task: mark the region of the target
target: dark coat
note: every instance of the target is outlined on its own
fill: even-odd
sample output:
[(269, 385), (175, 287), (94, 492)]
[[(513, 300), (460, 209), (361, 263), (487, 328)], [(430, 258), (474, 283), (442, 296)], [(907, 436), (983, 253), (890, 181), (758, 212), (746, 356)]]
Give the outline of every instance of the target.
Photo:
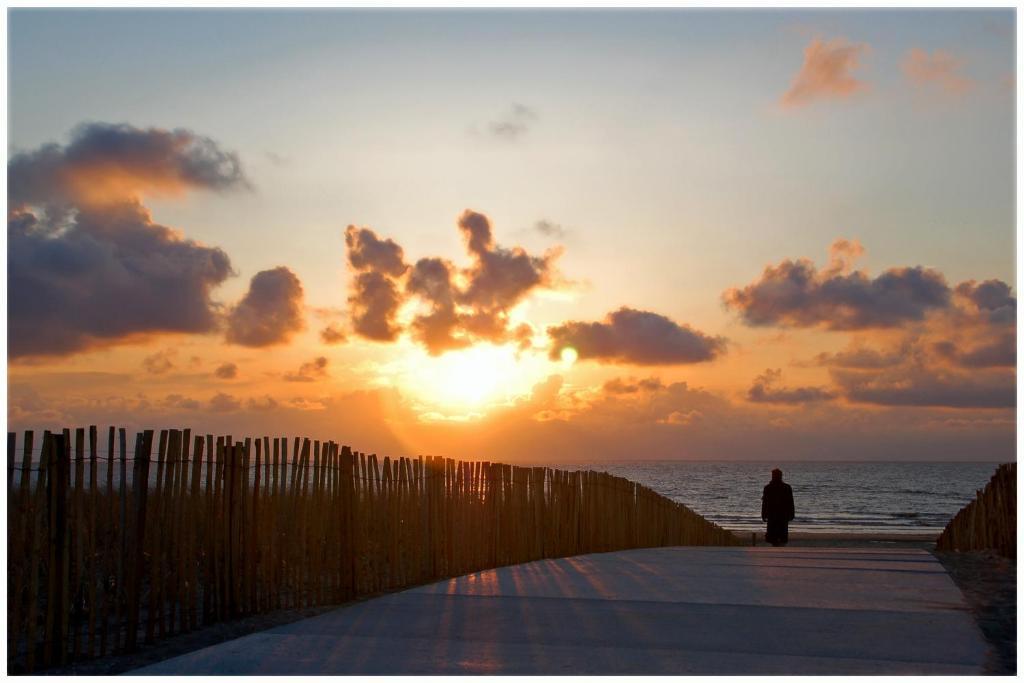
[(764, 487), (762, 499), (762, 520), (788, 522), (794, 519), (795, 512), (792, 489), (789, 485), (781, 481), (773, 481)]

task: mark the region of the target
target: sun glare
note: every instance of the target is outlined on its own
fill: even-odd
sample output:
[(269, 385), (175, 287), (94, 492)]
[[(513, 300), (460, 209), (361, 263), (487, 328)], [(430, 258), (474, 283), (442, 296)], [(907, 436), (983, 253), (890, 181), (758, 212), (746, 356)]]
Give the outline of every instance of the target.
[(561, 350), (560, 357), (562, 364), (567, 367), (571, 367), (575, 363), (578, 358), (578, 353), (576, 349), (570, 346), (566, 346)]
[(510, 403), (518, 397), (529, 395), (534, 385), (543, 380), (551, 370), (549, 363), (537, 354), (517, 354), (513, 347), (482, 344), (467, 349), (449, 352), (439, 356), (430, 356), (422, 352), (412, 352), (403, 366), (399, 382), (424, 405), (449, 417), (471, 414), (479, 415), (496, 406)]

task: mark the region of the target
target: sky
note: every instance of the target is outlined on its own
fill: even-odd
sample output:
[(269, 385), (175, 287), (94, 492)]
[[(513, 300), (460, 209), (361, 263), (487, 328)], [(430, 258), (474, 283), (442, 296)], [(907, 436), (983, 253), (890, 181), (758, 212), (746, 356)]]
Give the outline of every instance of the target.
[(15, 430), (99, 425), (332, 439), (369, 453), (557, 463), (641, 459), (866, 460), (1013, 460), (1016, 382), (1015, 199), (1015, 15), (1013, 10), (95, 10), (15, 9), (8, 13), (8, 429)]

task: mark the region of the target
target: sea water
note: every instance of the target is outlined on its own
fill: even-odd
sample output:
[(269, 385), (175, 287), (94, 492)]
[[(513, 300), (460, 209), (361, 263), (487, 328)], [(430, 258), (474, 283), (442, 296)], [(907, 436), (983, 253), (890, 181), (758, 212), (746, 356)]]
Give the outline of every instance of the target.
[(684, 504), (706, 518), (728, 529), (747, 531), (763, 529), (760, 513), (761, 494), (774, 466), (783, 469), (783, 479), (793, 487), (796, 517), (790, 526), (791, 531), (873, 533), (939, 533), (950, 519), (984, 487), (996, 469), (997, 462), (779, 462), (643, 461), (563, 465), (562, 469), (593, 469), (624, 477), (640, 483), (669, 498)]

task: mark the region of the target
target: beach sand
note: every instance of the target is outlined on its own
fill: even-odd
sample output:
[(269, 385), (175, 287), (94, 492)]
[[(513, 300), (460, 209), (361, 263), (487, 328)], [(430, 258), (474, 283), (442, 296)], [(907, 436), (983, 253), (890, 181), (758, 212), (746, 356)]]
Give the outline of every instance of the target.
[[(788, 547), (850, 547), (863, 548), (867, 547), (882, 548), (918, 548), (933, 551), (938, 534), (929, 533), (919, 534), (908, 533), (894, 534), (860, 533), (838, 532), (834, 533), (820, 532), (804, 532), (794, 531), (789, 533)], [(751, 536), (754, 532), (733, 530), (733, 533), (747, 543), (753, 545)], [(769, 545), (764, 541), (764, 530), (756, 532), (756, 545), (761, 546)]]

